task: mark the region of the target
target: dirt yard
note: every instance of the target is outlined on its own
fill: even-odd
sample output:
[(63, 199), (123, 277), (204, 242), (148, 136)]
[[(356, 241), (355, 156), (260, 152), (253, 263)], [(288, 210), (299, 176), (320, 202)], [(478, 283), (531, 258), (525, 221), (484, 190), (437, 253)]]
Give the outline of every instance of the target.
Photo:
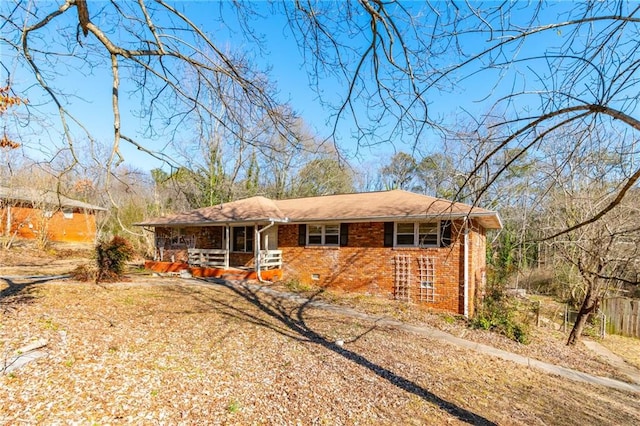
[[(38, 339), (47, 339), (46, 356), (0, 377), (0, 424), (282, 424), (564, 424), (640, 424), (640, 399), (639, 395), (575, 383), (436, 341), (279, 299), (244, 288), (173, 278), (132, 275), (129, 281), (101, 286), (67, 280), (13, 282), (20, 289), (0, 299), (0, 352), (4, 360), (16, 355), (16, 350)], [(616, 371), (582, 347), (566, 349), (561, 335), (546, 329), (536, 330), (531, 345), (519, 345), (492, 334), (465, 329), (458, 320), (417, 310), (398, 304), (362, 297), (343, 297), (341, 303), (447, 329), (455, 334), (595, 374), (617, 378)], [(16, 275), (22, 267), (32, 268), (24, 257), (20, 265), (8, 265), (0, 249), (0, 276)], [(83, 258), (67, 253), (68, 266)], [(36, 266), (40, 273), (48, 271), (46, 262)], [(336, 303), (340, 295), (322, 294)], [(0, 281), (0, 292), (9, 287)]]

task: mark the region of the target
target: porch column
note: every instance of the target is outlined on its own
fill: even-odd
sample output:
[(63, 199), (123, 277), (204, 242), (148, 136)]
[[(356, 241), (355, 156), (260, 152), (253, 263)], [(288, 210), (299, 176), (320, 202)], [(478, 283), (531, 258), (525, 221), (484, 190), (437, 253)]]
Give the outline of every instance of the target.
[(255, 270), (259, 272), (260, 266), (260, 258), (259, 260), (260, 252), (260, 240), (261, 236), (258, 224), (254, 224), (254, 260)]
[(226, 251), (224, 265), (225, 269), (229, 269), (229, 264), (230, 244), (230, 226), (226, 224), (225, 229), (225, 249)]

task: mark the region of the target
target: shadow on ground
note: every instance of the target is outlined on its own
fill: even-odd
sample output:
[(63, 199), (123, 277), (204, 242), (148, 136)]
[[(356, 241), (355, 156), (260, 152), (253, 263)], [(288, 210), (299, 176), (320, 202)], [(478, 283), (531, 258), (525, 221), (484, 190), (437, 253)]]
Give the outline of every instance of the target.
[(0, 282), (4, 281), (8, 285), (0, 291), (0, 303), (29, 303), (34, 297), (32, 293), (32, 286), (50, 281), (68, 277), (68, 275), (54, 275), (49, 276), (0, 276)]
[[(257, 287), (242, 283), (232, 283), (217, 279), (208, 279), (207, 282), (225, 287), (255, 306), (264, 316), (240, 308), (213, 298), (202, 299), (202, 293), (190, 292), (191, 296), (197, 298), (199, 302), (215, 305), (223, 314), (267, 328), (293, 339), (321, 346), (367, 369), (397, 387), (441, 408), (459, 420), (469, 424), (480, 425), (494, 425), (495, 423), (477, 414), (463, 408), (438, 396), (410, 380), (397, 374), (392, 371), (369, 360), (362, 355), (328, 340), (309, 326), (305, 320), (305, 313), (313, 302), (317, 294), (308, 298), (302, 303), (287, 304), (284, 300), (271, 296), (261, 291)], [(375, 329), (375, 325), (351, 341), (356, 340)], [(188, 290), (182, 287), (183, 292)]]

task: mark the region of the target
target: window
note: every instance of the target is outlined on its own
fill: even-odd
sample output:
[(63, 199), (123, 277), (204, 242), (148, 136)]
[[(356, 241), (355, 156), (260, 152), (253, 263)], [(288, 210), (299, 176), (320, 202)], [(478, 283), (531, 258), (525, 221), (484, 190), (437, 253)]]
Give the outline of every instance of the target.
[(232, 227), (232, 251), (237, 252), (252, 252), (254, 243), (254, 226), (248, 226), (246, 227)]
[(396, 223), (396, 245), (407, 246), (415, 246), (415, 223)]
[(324, 225), (320, 224), (319, 225), (313, 224), (315, 225), (307, 225), (307, 245), (321, 245), (338, 246), (340, 239), (340, 224), (328, 224)]
[(418, 223), (418, 244), (422, 247), (429, 247), (438, 246), (438, 235), (439, 237), (438, 228), (439, 228), (438, 223)]
[(395, 224), (395, 246), (402, 247), (438, 247), (439, 243), (439, 222), (427, 223), (400, 222)]
[(73, 209), (63, 209), (63, 217), (66, 219), (72, 219), (73, 217)]

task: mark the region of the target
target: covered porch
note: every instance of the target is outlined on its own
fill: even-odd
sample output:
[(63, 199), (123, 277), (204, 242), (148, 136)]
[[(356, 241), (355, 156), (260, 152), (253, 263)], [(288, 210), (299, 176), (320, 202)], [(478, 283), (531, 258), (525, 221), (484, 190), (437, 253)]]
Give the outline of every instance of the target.
[(146, 267), (155, 271), (171, 273), (186, 270), (193, 276), (221, 277), (226, 276), (240, 277), (244, 279), (276, 279), (282, 276), (282, 253), (278, 248), (278, 223), (288, 223), (288, 218), (281, 212), (272, 200), (259, 196), (207, 207), (174, 215), (147, 220), (136, 225), (154, 229), (155, 247), (153, 260), (145, 263)]
[(145, 268), (161, 273), (175, 274), (187, 272), (193, 276), (204, 277), (230, 277), (241, 279), (274, 280), (282, 277), (282, 251), (277, 249), (277, 225), (273, 222), (268, 223), (234, 224), (181, 227), (155, 227), (155, 251), (153, 260), (145, 262)]

